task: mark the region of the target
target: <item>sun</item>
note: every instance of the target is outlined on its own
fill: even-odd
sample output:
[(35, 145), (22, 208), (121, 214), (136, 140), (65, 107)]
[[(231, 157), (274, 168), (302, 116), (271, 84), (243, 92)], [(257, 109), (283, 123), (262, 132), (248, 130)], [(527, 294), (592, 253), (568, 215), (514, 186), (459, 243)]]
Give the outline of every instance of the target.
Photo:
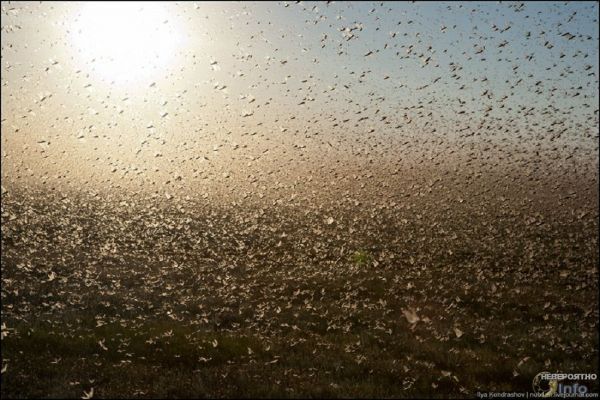
[(174, 56), (181, 43), (181, 38), (173, 21), (169, 21), (169, 16), (164, 4), (156, 2), (92, 2), (84, 4), (71, 32), (73, 42), (80, 56), (79, 60), (100, 79), (116, 83), (137, 82), (150, 78), (164, 70)]

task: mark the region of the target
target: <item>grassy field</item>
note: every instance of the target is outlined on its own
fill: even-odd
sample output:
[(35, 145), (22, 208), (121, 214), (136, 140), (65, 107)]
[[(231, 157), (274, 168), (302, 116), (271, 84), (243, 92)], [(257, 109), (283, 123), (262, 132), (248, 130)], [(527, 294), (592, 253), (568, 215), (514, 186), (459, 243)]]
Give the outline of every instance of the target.
[(449, 213), (424, 197), (416, 208), (399, 203), (385, 208), (373, 203), (333, 203), (316, 208), (273, 203), (267, 207), (164, 201), (150, 198), (124, 199), (63, 195), (53, 192), (8, 191), (2, 200), (2, 397), (80, 397), (93, 388), (96, 397), (472, 397), (479, 391), (531, 391), (532, 378), (540, 371), (589, 372), (598, 370), (598, 213), (575, 210), (514, 209), (491, 201), (456, 203)]

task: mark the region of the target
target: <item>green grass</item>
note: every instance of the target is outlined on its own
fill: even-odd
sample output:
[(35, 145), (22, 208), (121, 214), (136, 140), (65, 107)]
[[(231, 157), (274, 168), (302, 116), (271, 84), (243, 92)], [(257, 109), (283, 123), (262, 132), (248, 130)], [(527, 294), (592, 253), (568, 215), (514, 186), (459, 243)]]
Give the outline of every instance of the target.
[(352, 263), (359, 267), (364, 267), (368, 266), (372, 263), (373, 259), (373, 257), (371, 253), (363, 249), (355, 251), (351, 256), (350, 259)]

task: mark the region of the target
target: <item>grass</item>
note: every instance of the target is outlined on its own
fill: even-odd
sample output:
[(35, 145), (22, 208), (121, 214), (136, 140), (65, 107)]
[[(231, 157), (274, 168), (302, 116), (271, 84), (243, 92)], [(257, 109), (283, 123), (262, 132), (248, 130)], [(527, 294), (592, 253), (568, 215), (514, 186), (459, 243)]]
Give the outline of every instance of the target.
[[(482, 220), (431, 215), (458, 239), (431, 234), (431, 220), (415, 220), (391, 210), (372, 215), (358, 215), (354, 209), (321, 212), (353, 228), (352, 234), (313, 230), (324, 218), (273, 207), (273, 217), (258, 219), (252, 210), (234, 212), (190, 208), (189, 214), (173, 211), (122, 208), (85, 199), (66, 208), (50, 197), (3, 199), (3, 214), (38, 215), (38, 219), (2, 220), (2, 321), (9, 330), (2, 342), (2, 361), (7, 370), (2, 375), (2, 398), (79, 398), (93, 387), (96, 397), (344, 397), (380, 398), (399, 397), (473, 397), (477, 391), (529, 391), (533, 377), (540, 371), (589, 372), (598, 369), (597, 244), (597, 220), (526, 226), (518, 215), (494, 224), (496, 231), (511, 227), (517, 234), (500, 236), (484, 234)], [(412, 325), (402, 312), (413, 309), (420, 321)], [(146, 234), (148, 223), (161, 225), (153, 235)], [(287, 236), (280, 237), (283, 225)], [(458, 338), (455, 327), (464, 333)]]
[[(3, 376), (3, 397), (76, 397), (93, 386), (98, 397), (162, 396), (169, 397), (320, 397), (405, 397), (429, 395), (439, 397), (441, 392), (455, 396), (466, 395), (465, 388), (479, 386), (510, 391), (527, 390), (532, 375), (544, 369), (543, 356), (572, 369), (581, 366), (577, 354), (541, 354), (519, 368), (512, 362), (519, 350), (502, 355), (493, 350), (498, 343), (482, 344), (472, 339), (451, 341), (419, 340), (426, 330), (417, 329), (416, 334), (406, 329), (384, 340), (365, 329), (354, 329), (344, 334), (331, 332), (316, 336), (308, 336), (301, 332), (291, 332), (283, 337), (265, 338), (256, 334), (205, 332), (194, 331), (186, 325), (157, 321), (128, 328), (116, 325), (64, 330), (44, 324), (16, 326), (19, 335), (9, 335), (3, 343), (3, 358), (9, 362), (10, 373)], [(102, 339), (109, 350), (103, 350), (98, 343)], [(359, 363), (357, 354), (363, 354), (366, 358)], [(521, 337), (527, 333), (525, 328), (522, 333), (512, 331)], [(448, 371), (451, 375), (445, 376), (438, 371)]]
[[(419, 343), (410, 335), (403, 335), (392, 354), (387, 353), (380, 342), (367, 332), (344, 334), (330, 333), (301, 342), (303, 335), (298, 333), (270, 341), (268, 352), (259, 336), (232, 335), (210, 332), (191, 332), (190, 327), (167, 324), (172, 336), (160, 338), (150, 345), (147, 341), (166, 329), (165, 324), (157, 323), (129, 329), (117, 327), (103, 327), (84, 335), (38, 327), (25, 329), (27, 333), (21, 337), (6, 338), (3, 351), (6, 360), (24, 360), (13, 367), (9, 361), (12, 373), (3, 378), (6, 397), (37, 396), (75, 397), (88, 387), (95, 387), (99, 397), (133, 396), (152, 389), (152, 396), (185, 397), (241, 396), (246, 397), (275, 397), (292, 395), (285, 387), (295, 387), (296, 395), (309, 396), (331, 395), (345, 397), (363, 396), (372, 397), (396, 397), (414, 393), (434, 393), (429, 364), (459, 373), (455, 368), (472, 360), (465, 354), (447, 354), (444, 343)], [(350, 353), (347, 347), (359, 341), (368, 358), (359, 364), (356, 359), (356, 350)], [(455, 381), (442, 383), (447, 391), (458, 393), (459, 386)], [(412, 376), (418, 377), (412, 390), (405, 391), (406, 380)], [(102, 350), (97, 341), (108, 339), (105, 346), (110, 350)], [(411, 366), (409, 374), (399, 367), (400, 363)], [(329, 347), (318, 347), (321, 341), (335, 344)], [(176, 381), (164, 381), (165, 376), (178, 377)], [(495, 376), (501, 376), (502, 371), (495, 367)], [(437, 376), (433, 381), (445, 382)], [(217, 347), (213, 346), (213, 340), (217, 340)], [(209, 361), (199, 361), (201, 356)], [(59, 358), (57, 365), (51, 363)], [(286, 380), (291, 386), (283, 385)], [(155, 382), (163, 382), (159, 387)], [(406, 358), (410, 351), (411, 359)]]
[(363, 250), (357, 250), (352, 254), (350, 260), (351, 258), (352, 263), (359, 267), (364, 267), (368, 266), (372, 263), (373, 259), (373, 257), (371, 253), (367, 251)]

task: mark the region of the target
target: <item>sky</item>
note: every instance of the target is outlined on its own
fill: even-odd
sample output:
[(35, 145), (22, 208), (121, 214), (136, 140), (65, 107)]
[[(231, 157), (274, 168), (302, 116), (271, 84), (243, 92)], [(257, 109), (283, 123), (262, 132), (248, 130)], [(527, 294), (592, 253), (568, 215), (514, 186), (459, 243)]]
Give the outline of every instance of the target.
[[(179, 178), (213, 180), (246, 168), (257, 177), (266, 171), (276, 174), (297, 168), (296, 178), (326, 154), (351, 162), (359, 153), (371, 159), (450, 159), (450, 155), (474, 146), (498, 159), (519, 150), (526, 156), (542, 151), (559, 158), (578, 157), (598, 163), (598, 4), (594, 2), (356, 2), (166, 3), (105, 8), (83, 3), (2, 2), (2, 175), (17, 181), (26, 177), (77, 182), (113, 182), (109, 174), (123, 173), (159, 184)], [(118, 60), (112, 69), (105, 60), (108, 56)], [(93, 36), (90, 26), (99, 27)]]

